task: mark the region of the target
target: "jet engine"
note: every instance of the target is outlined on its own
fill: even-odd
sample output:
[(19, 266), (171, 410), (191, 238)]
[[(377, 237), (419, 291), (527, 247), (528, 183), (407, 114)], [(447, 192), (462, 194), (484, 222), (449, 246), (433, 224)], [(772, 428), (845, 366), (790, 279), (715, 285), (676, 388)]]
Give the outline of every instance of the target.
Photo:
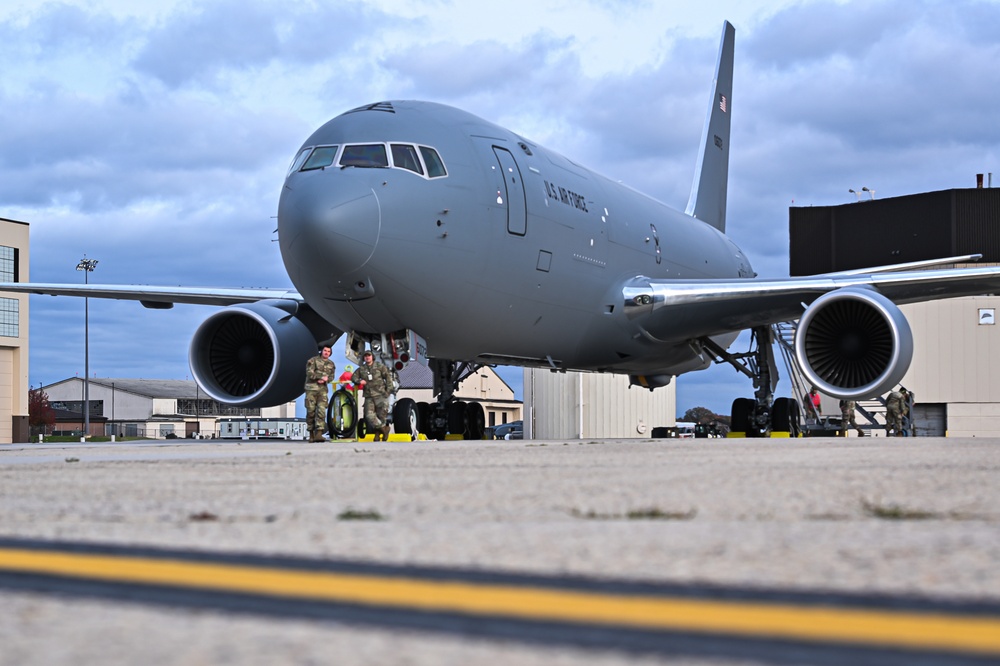
[(203, 322), (196, 331), (189, 349), (189, 363), (195, 380), (208, 395), (222, 403), (242, 407), (261, 407), (277, 405), (296, 399), (304, 391), (304, 371), (307, 360), (316, 353), (317, 339), (303, 321), (295, 316), (299, 304), (292, 301), (265, 300), (254, 303), (233, 305), (215, 313)]
[(795, 336), (795, 355), (807, 379), (823, 393), (842, 399), (868, 399), (892, 390), (904, 376), (912, 359), (913, 347), (912, 333), (906, 318), (894, 303), (876, 291), (863, 287), (846, 287), (824, 294), (808, 307), (801, 318)]

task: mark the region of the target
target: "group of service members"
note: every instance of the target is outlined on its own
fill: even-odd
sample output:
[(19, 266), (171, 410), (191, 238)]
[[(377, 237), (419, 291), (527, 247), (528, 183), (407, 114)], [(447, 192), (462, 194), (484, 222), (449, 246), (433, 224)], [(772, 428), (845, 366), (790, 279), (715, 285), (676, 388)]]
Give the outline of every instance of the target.
[[(910, 414), (914, 399), (913, 393), (901, 386), (898, 390), (891, 391), (886, 397), (884, 401), (886, 408), (886, 421), (885, 426), (886, 436), (902, 437), (909, 434), (911, 425)], [(848, 427), (856, 430), (859, 437), (865, 436), (864, 431), (857, 425), (855, 414), (856, 402), (852, 400), (840, 400), (839, 404), (841, 411), (841, 427), (845, 437)], [(807, 418), (820, 419), (822, 413), (818, 388), (814, 385), (804, 397), (804, 402)]]
[[(389, 397), (393, 390), (392, 372), (383, 363), (375, 363), (372, 351), (366, 350), (362, 356), (362, 364), (351, 374), (349, 380), (362, 389), (365, 399), (364, 416), (369, 432), (375, 433), (375, 441), (388, 441), (390, 430), (388, 422)], [(307, 361), (306, 368), (305, 398), (306, 418), (311, 442), (324, 442), (327, 429), (326, 417), (329, 398), (328, 388), (333, 381), (337, 368), (330, 358), (332, 348), (325, 344), (320, 347), (318, 354)]]

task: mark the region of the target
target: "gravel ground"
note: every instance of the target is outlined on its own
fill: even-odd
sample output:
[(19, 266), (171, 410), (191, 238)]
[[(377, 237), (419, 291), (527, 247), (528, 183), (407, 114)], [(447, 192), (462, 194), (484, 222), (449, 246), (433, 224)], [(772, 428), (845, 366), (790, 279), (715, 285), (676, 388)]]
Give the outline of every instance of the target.
[[(337, 558), (399, 564), (420, 564), (504, 571), (791, 589), (903, 593), (937, 597), (1000, 600), (1000, 442), (990, 439), (653, 440), (306, 444), (282, 442), (0, 446), (0, 536)], [(319, 622), (231, 616), (0, 591), (0, 664), (276, 664), (579, 664), (668, 663), (665, 659), (354, 627)], [(383, 520), (342, 520), (342, 512), (376, 512)], [(737, 664), (703, 659), (669, 663)]]

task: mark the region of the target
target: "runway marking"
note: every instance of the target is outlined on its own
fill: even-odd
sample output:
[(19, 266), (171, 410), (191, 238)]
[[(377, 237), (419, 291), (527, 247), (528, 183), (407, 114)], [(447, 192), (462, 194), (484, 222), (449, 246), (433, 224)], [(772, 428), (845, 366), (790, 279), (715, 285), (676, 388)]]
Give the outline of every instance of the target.
[(865, 645), (890, 648), (955, 651), (985, 655), (1000, 655), (1000, 615), (991, 615), (822, 606), (803, 604), (703, 599), (526, 586), (355, 573), (301, 570), (263, 566), (117, 554), (111, 555), (0, 546), (0, 572), (226, 592), (397, 609), (548, 622), (578, 623), (635, 629), (691, 632), (757, 638)]

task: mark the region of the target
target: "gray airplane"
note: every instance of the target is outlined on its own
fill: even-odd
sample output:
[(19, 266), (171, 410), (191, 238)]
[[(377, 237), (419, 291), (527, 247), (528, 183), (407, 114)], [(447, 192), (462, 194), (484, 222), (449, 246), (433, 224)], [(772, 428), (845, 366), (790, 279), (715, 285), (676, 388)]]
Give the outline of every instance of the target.
[[(733, 430), (762, 435), (772, 430), (794, 430), (799, 410), (796, 400), (772, 396), (777, 379), (772, 352), (772, 324), (799, 318), (794, 351), (807, 378), (828, 396), (850, 399), (869, 398), (893, 388), (906, 372), (912, 356), (913, 337), (898, 304), (992, 292), (1000, 289), (1000, 267), (945, 269), (938, 266), (974, 259), (961, 257), (798, 278), (758, 279), (747, 257), (725, 233), (735, 30), (725, 23), (694, 183), (683, 213), (594, 172), (526, 138), (458, 109), (424, 101), (383, 101), (347, 111), (318, 128), (297, 152), (283, 184), (278, 209), (278, 233), (283, 263), (296, 290), (175, 288), (100, 285), (0, 284), (5, 291), (137, 300), (154, 309), (189, 302), (226, 307), (209, 316), (196, 332), (188, 355), (193, 375), (206, 394), (223, 403), (244, 406), (276, 405), (302, 393), (305, 363), (320, 341), (346, 338), (349, 359), (368, 348), (397, 371), (409, 363), (427, 363), (433, 371), (436, 403), (427, 406), (400, 399), (393, 414), (397, 432), (435, 436), (461, 432), (478, 439), (483, 429), (482, 407), (453, 398), (460, 380), (487, 364), (628, 374), (632, 384), (655, 389), (678, 375), (727, 361), (752, 378), (756, 394), (733, 401)], [(749, 353), (732, 355), (726, 348), (747, 328), (755, 341)]]

